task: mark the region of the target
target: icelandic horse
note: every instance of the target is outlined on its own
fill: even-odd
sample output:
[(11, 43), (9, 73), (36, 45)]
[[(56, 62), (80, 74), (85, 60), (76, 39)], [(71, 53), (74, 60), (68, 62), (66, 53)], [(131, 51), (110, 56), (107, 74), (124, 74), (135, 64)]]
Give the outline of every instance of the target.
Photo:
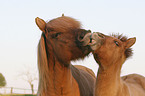
[(81, 23), (76, 20), (70, 17), (64, 16), (62, 16), (49, 21), (50, 22), (45, 22), (44, 20), (37, 17), (35, 20), (36, 24), (42, 32), (42, 33), (38, 46), (38, 61), (39, 79), (38, 96), (94, 96), (94, 92), (95, 76), (92, 70), (88, 68), (81, 66), (73, 66), (70, 62), (73, 60), (83, 59), (85, 57), (91, 52), (91, 48), (88, 46), (83, 46), (82, 41), (83, 38), (86, 33), (90, 33), (90, 31), (88, 30), (81, 29)]
[(84, 44), (85, 45), (90, 45), (94, 58), (98, 64), (99, 66), (99, 67), (96, 80), (95, 89), (95, 96), (145, 96), (145, 77), (142, 76), (137, 74), (132, 74), (121, 77), (120, 76), (121, 70), (123, 63), (133, 54), (131, 46), (136, 42), (136, 38), (129, 38), (129, 39), (125, 36), (117, 34), (113, 34), (110, 36), (108, 36), (98, 32), (95, 33), (91, 34), (90, 33), (86, 34), (83, 41), (85, 41)]

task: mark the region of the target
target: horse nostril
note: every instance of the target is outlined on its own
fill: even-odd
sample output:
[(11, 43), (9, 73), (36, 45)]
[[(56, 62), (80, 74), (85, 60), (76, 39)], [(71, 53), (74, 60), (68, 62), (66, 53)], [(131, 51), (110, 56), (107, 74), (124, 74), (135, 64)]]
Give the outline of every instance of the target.
[(92, 43), (92, 33), (90, 36), (90, 43)]
[(90, 43), (92, 43), (92, 38), (90, 38)]
[(81, 41), (84, 37), (85, 36), (80, 36), (79, 38)]
[(79, 40), (82, 40), (83, 39), (85, 35), (83, 31), (79, 36), (79, 38), (78, 36)]

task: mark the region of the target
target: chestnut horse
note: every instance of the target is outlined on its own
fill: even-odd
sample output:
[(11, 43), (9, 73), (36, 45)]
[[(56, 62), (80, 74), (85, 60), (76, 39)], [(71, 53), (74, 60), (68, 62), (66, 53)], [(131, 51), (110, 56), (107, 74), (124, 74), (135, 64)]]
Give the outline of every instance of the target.
[(95, 76), (92, 70), (85, 67), (79, 66), (73, 66), (70, 62), (73, 60), (82, 59), (86, 56), (91, 52), (91, 48), (88, 46), (83, 46), (82, 41), (83, 38), (86, 33), (90, 33), (91, 32), (83, 29), (81, 29), (80, 23), (71, 17), (63, 16), (52, 20), (46, 23), (45, 21), (37, 17), (35, 20), (37, 25), (42, 32), (41, 38), (38, 45), (38, 61), (39, 77), (39, 81), (38, 96), (93, 96), (94, 92), (94, 88)]
[[(84, 39), (85, 40), (84, 45), (90, 45), (93, 51), (94, 58), (98, 64), (99, 66), (96, 82), (95, 87), (95, 96), (145, 96), (145, 77), (141, 76), (137, 74), (133, 74), (127, 75), (121, 78), (120, 75), (121, 68), (126, 59), (132, 55), (132, 49), (130, 48), (136, 41), (136, 37), (127, 39), (127, 37), (120, 35), (116, 35), (108, 36), (101, 33), (94, 33), (91, 35), (90, 33), (86, 35)], [(91, 38), (91, 39), (88, 38), (92, 37)]]

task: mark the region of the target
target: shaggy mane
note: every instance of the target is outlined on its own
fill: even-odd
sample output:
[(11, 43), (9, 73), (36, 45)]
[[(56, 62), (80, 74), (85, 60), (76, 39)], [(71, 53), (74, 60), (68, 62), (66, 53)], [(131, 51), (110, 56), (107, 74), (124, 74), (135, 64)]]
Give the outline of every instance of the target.
[(47, 30), (49, 31), (64, 32), (69, 32), (71, 30), (76, 29), (80, 29), (81, 27), (81, 26), (80, 22), (70, 17), (64, 16), (60, 17), (59, 17), (48, 22), (46, 25)]
[[(129, 39), (128, 38), (127, 36), (123, 36), (123, 34), (118, 34), (120, 33), (116, 34), (112, 34), (110, 35), (118, 39), (119, 39), (123, 42), (125, 42)], [(133, 54), (133, 52), (132, 48), (127, 48), (125, 51), (125, 53), (126, 59), (132, 56)]]

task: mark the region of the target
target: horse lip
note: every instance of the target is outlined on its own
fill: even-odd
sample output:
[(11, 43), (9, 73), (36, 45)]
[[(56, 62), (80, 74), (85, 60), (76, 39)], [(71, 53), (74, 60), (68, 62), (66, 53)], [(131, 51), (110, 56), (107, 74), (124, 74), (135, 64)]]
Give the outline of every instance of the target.
[(92, 46), (96, 44), (97, 43), (95, 39), (92, 38), (91, 43), (90, 41), (88, 45)]
[[(90, 42), (90, 39), (89, 37), (92, 33), (87, 33), (83, 38), (83, 39), (79, 40), (80, 42), (86, 42), (85, 44), (82, 45), (86, 46)], [(86, 41), (88, 41), (86, 42)], [(87, 42), (89, 42), (87, 43)]]

